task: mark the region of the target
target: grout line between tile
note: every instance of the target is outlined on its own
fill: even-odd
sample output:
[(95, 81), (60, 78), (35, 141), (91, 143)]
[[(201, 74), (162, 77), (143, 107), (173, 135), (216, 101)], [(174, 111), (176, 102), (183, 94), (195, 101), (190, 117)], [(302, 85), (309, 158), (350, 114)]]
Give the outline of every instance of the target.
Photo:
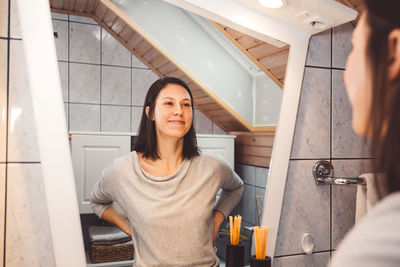
[[(73, 23), (82, 24), (96, 26), (100, 26), (96, 23), (94, 23), (82, 22), (78, 21), (70, 20), (70, 17), (69, 20), (69, 21)], [(68, 16), (69, 17), (69, 13)], [(60, 18), (59, 20), (61, 20)]]
[[(149, 68), (137, 67), (133, 67), (135, 66), (130, 67), (119, 65), (107, 64), (97, 63), (83, 62), (75, 61), (71, 61), (69, 62), (75, 64), (88, 65), (99, 66), (101, 65), (109, 67), (125, 68), (130, 69), (146, 70), (150, 70)], [(62, 61), (64, 60), (60, 60), (58, 61)]]
[(367, 158), (369, 157), (363, 158), (338, 158), (334, 157), (330, 158), (323, 158), (319, 157), (317, 158), (290, 158), (291, 161), (295, 161), (310, 160), (370, 160), (379, 159), (377, 158)]
[(8, 161), (7, 164), (39, 164), (42, 162), (38, 161)]
[(102, 56), (103, 58), (102, 51), (102, 39), (103, 29), (104, 28), (100, 27), (100, 41), (99, 39), (100, 45), (100, 79), (99, 83), (100, 83), (100, 116), (100, 133), (102, 130)]
[[(331, 37), (330, 42), (331, 40), (330, 47), (330, 67), (331, 65), (330, 74), (330, 161), (332, 164), (332, 139), (333, 134), (332, 127), (333, 116), (332, 112), (333, 110), (332, 103), (333, 105), (332, 92), (333, 90), (332, 85), (333, 79), (332, 81), (332, 76), (333, 52), (333, 30), (331, 27), (330, 33)], [(333, 195), (332, 185), (330, 185), (330, 232), (329, 230), (330, 236), (330, 256), (331, 254), (332, 246), (332, 242), (333, 228), (332, 230), (333, 222), (332, 224), (333, 216), (332, 212), (333, 200)]]
[[(274, 258), (281, 258), (295, 256), (302, 256), (302, 255), (306, 256), (308, 254), (302, 253), (296, 253), (292, 254), (282, 255), (274, 256)], [(314, 254), (327, 253), (331, 251), (329, 250), (323, 250), (321, 251), (317, 251), (311, 253)]]
[(67, 15), (68, 23), (68, 33), (67, 37), (68, 47), (67, 55), (68, 69), (68, 76), (67, 101), (68, 99), (67, 106), (68, 107), (67, 114), (67, 124), (68, 132), (70, 132), (71, 128), (71, 117), (70, 98), (71, 84), (70, 80), (71, 76), (70, 75), (70, 27), (69, 14)]
[[(6, 111), (6, 148), (5, 146), (6, 151), (5, 160), (8, 161), (8, 136), (9, 128), (8, 130), (9, 112), (9, 94), (10, 72), (10, 38), (9, 40), (10, 34), (10, 30), (11, 0), (8, 0), (8, 24), (7, 33), (8, 37), (7, 44), (7, 67), (6, 90), (6, 106), (7, 104)], [(3, 240), (3, 267), (6, 267), (6, 249), (7, 245), (6, 241), (7, 237), (7, 198), (8, 176), (8, 163), (5, 166), (5, 179), (4, 210), (4, 226), (3, 233), (4, 231)]]
[(96, 103), (80, 102), (63, 102), (66, 103), (81, 105), (91, 105), (106, 106), (123, 107), (143, 107), (139, 105), (134, 105), (130, 106), (132, 105), (116, 104), (107, 104), (103, 103), (105, 104)]
[[(132, 73), (132, 69), (130, 71), (130, 122), (129, 120), (130, 127), (130, 131), (133, 131), (132, 128), (133, 127), (132, 122), (132, 118), (133, 118), (132, 114), (133, 110), (132, 105), (133, 87)], [(132, 68), (133, 62), (132, 53), (130, 53), (130, 67)]]

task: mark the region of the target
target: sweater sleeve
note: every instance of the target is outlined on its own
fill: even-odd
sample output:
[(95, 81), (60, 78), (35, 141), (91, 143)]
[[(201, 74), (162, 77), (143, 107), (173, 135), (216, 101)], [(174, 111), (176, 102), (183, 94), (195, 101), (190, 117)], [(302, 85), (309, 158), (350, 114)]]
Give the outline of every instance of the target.
[(221, 165), (218, 171), (221, 172), (222, 186), (222, 191), (219, 200), (213, 210), (217, 210), (221, 212), (225, 215), (226, 219), (230, 213), (242, 198), (244, 188), (244, 184), (241, 179), (225, 161), (219, 160)]
[(112, 173), (113, 166), (111, 165), (104, 170), (101, 177), (98, 181), (94, 186), (91, 192), (90, 197), (90, 204), (92, 209), (96, 215), (100, 218), (102, 218), (102, 215), (107, 208), (109, 208), (114, 200), (111, 193), (112, 189), (111, 186), (113, 185), (110, 182), (113, 176)]

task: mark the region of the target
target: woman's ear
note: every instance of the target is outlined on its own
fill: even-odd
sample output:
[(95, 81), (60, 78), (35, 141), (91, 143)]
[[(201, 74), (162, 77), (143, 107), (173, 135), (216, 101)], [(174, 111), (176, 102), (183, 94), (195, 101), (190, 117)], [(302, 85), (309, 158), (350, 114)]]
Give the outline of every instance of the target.
[(147, 105), (145, 109), (146, 115), (148, 118), (149, 119), (151, 119), (153, 122), (154, 118), (150, 118), (149, 117), (149, 111), (150, 107), (148, 106)]
[(389, 82), (399, 79), (400, 75), (400, 28), (399, 30), (398, 28), (391, 31), (388, 37), (388, 54), (389, 58), (388, 75)]

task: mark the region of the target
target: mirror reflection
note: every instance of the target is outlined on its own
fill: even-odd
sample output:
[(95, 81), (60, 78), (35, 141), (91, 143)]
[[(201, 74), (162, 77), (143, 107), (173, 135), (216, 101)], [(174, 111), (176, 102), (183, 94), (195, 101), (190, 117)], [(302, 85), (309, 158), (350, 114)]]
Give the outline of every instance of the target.
[[(68, 126), (71, 137), (71, 147), (83, 233), (89, 262), (118, 261), (122, 258), (100, 258), (108, 253), (98, 253), (110, 244), (121, 249), (121, 257), (135, 251), (135, 262), (167, 263), (177, 266), (192, 263), (214, 266), (225, 260), (223, 249), (229, 237), (224, 230), (230, 230), (226, 219), (229, 214), (242, 216), (242, 225), (250, 227), (260, 223), (275, 129), (278, 119), (289, 46), (268, 36), (261, 40), (229, 27), (208, 20), (161, 1), (131, 2), (118, 1), (108, 4), (100, 2), (96, 7), (86, 4), (86, 14), (94, 14), (91, 18), (77, 15), (82, 9), (68, 11), (62, 1), (52, 1), (52, 19)], [(160, 77), (171, 76), (179, 79), (159, 86), (152, 98), (150, 86)], [(190, 131), (201, 152), (197, 157), (194, 146), (189, 146), (190, 158), (185, 153), (185, 139)], [(149, 135), (148, 127), (139, 127), (140, 121), (150, 119), (145, 125), (154, 125), (155, 136)], [(152, 142), (157, 146), (151, 151), (140, 146)], [(122, 232), (103, 226), (118, 225)], [(133, 235), (133, 243), (124, 233)], [(154, 21), (157, 16), (162, 23)], [(252, 248), (249, 241), (246, 249)], [(148, 16), (152, 9), (154, 16)]]

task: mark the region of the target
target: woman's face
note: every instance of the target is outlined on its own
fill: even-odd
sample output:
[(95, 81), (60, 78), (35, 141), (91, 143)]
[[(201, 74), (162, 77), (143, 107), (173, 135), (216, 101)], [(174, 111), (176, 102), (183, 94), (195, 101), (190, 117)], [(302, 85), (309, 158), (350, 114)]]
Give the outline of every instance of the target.
[(192, 109), (190, 95), (184, 87), (176, 84), (167, 84), (159, 93), (156, 101), (154, 113), (152, 118), (155, 122), (157, 136), (163, 136), (179, 138), (183, 138), (184, 136), (189, 130), (192, 124)]
[(352, 35), (352, 42), (353, 48), (348, 58), (344, 75), (344, 80), (347, 92), (351, 103), (353, 115), (352, 124), (354, 131), (358, 134), (363, 136), (367, 135), (366, 128), (371, 102), (371, 93), (372, 95), (371, 80), (367, 64), (366, 47), (369, 31), (365, 13), (363, 13)]

